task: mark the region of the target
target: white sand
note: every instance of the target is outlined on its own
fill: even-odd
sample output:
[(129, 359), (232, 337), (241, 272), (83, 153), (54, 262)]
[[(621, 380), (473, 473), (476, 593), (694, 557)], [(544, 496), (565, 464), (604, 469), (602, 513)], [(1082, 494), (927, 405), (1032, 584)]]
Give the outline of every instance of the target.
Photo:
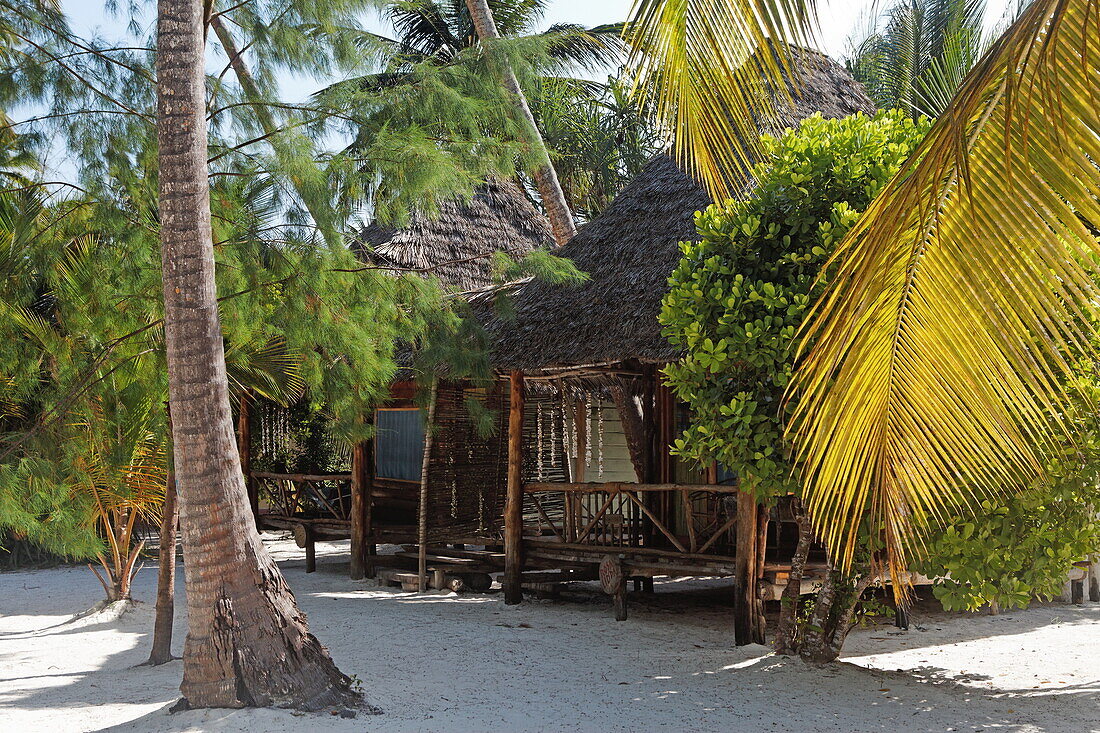
[[(146, 567), (135, 583), (138, 608), (118, 619), (95, 617), (65, 623), (97, 600), (101, 589), (87, 568), (71, 568), (0, 574), (0, 730), (4, 733), (90, 731), (510, 731), (924, 731), (1100, 731), (1100, 605), (1041, 605), (997, 617), (952, 615), (921, 609), (908, 633), (886, 625), (854, 632), (844, 662), (822, 670), (770, 655), (765, 647), (734, 648), (728, 610), (714, 603), (726, 590), (700, 582), (660, 584), (657, 598), (632, 604), (630, 621), (616, 624), (604, 599), (535, 601), (505, 608), (499, 595), (409, 594), (346, 579), (347, 543), (319, 544), (319, 572), (306, 576), (301, 555), (291, 542), (270, 541), (314, 629), (344, 671), (361, 679), (369, 701), (386, 712), (353, 720), (266, 710), (202, 710), (169, 715), (167, 709), (178, 697), (180, 661), (157, 668), (135, 667), (148, 656), (156, 572)], [(175, 649), (182, 646), (183, 624), (179, 618)]]

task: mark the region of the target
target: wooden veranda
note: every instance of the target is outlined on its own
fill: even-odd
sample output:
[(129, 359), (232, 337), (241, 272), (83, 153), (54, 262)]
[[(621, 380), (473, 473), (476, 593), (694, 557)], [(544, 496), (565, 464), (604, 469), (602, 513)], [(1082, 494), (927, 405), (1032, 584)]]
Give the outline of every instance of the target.
[[(606, 590), (615, 597), (619, 617), (625, 618), (625, 597), (628, 578), (647, 586), (655, 576), (731, 576), (734, 581), (735, 631), (738, 643), (763, 643), (764, 629), (763, 604), (769, 596), (765, 581), (769, 572), (773, 582), (785, 578), (783, 562), (766, 563), (766, 541), (771, 513), (735, 485), (718, 483), (716, 466), (689, 480), (668, 450), (676, 433), (677, 408), (671, 392), (659, 383), (654, 364), (616, 365), (528, 375), (516, 370), (509, 374), (508, 476), (504, 517), (505, 569), (503, 580), (506, 603), (520, 603), (526, 572), (554, 569), (564, 573), (586, 570), (589, 578), (598, 571)], [(607, 400), (615, 402), (637, 480), (589, 480), (585, 474), (590, 455), (585, 402), (593, 395), (611, 395)], [(542, 428), (546, 412), (559, 421), (565, 444), (548, 449), (534, 444), (533, 436), (559, 432)], [(535, 427), (527, 408), (532, 387), (535, 394), (550, 392), (553, 411), (542, 405)], [(559, 480), (538, 480), (536, 474), (551, 472), (540, 463), (548, 450), (556, 456)]]
[[(415, 402), (416, 385), (409, 381), (393, 383), (389, 399), (374, 412), (375, 438), (356, 444), (351, 451), (351, 470), (345, 473), (309, 474), (252, 470), (252, 411), (248, 399), (242, 401), (239, 413), (239, 448), (253, 511), (259, 530), (292, 530), (299, 545), (305, 548), (307, 573), (315, 569), (315, 544), (317, 540), (351, 539), (350, 577), (356, 579), (375, 576), (378, 544), (418, 545), (420, 586), (425, 587), (431, 545), (500, 545), (506, 453), (503, 438), (507, 416), (503, 390), (478, 389), (462, 383), (438, 383), (426, 408)], [(469, 417), (467, 405), (478, 400), (489, 414), (498, 416), (495, 429), (484, 435)], [(472, 563), (471, 552), (452, 550), (446, 556), (459, 566), (476, 564), (478, 572), (487, 572), (498, 555), (484, 551), (484, 561)]]

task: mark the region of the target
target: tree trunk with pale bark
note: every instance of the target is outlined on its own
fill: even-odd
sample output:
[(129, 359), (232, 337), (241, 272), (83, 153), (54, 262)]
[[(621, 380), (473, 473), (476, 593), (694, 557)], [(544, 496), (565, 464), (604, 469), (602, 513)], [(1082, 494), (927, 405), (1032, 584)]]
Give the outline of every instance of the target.
[(816, 664), (823, 664), (835, 661), (839, 656), (844, 642), (853, 625), (856, 608), (863, 594), (873, 581), (874, 575), (869, 568), (854, 578), (845, 574), (830, 564), (826, 577), (815, 601), (814, 611), (805, 629), (798, 654), (804, 661)]
[(157, 32), (157, 121), (159, 152), (159, 197), (167, 359), (181, 533), (186, 554), (185, 581), (189, 626), (185, 643), (182, 692), (187, 705), (202, 707), (274, 706), (310, 710), (358, 705), (361, 699), (312, 634), (276, 564), (264, 548), (252, 519), (234, 435), (216, 294), (207, 163), (204, 0), (159, 0)]
[[(502, 84), (513, 100), (514, 112), (526, 129), (530, 145), (536, 148), (536, 152), (541, 161), (532, 174), (558, 246), (562, 246), (576, 234), (575, 223), (547, 149), (525, 96), (511, 67), (506, 62), (499, 65), (498, 71)], [(492, 12), (486, 0), (466, 0), (466, 5), (480, 41), (500, 38)]]
[(809, 515), (800, 499), (794, 498), (791, 503), (799, 533), (796, 548), (792, 558), (790, 572), (781, 600), (780, 616), (776, 633), (775, 648), (777, 654), (788, 655), (797, 653), (799, 646), (799, 630), (797, 622), (801, 599), (801, 589), (807, 560), (813, 537), (811, 521)]
[(152, 649), (146, 664), (153, 666), (161, 665), (172, 660), (171, 648), (173, 634), (175, 575), (178, 510), (174, 471), (169, 467), (166, 483), (160, 530), (158, 585)]

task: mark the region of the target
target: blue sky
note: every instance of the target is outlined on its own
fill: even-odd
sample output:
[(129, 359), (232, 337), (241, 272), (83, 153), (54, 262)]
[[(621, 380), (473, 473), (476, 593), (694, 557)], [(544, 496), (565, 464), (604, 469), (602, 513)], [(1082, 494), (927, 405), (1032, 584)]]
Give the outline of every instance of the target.
[[(842, 57), (847, 47), (849, 38), (857, 31), (865, 27), (873, 8), (892, 5), (893, 0), (818, 0), (821, 23), (819, 42), (821, 49), (835, 58)], [(102, 0), (62, 0), (61, 4), (68, 15), (74, 31), (84, 37), (95, 35), (106, 41), (132, 45), (132, 38), (128, 38), (128, 17), (121, 19), (109, 15)], [(570, 22), (592, 26), (624, 20), (629, 13), (634, 0), (550, 0), (543, 22), (544, 27), (557, 22)], [(332, 83), (335, 79), (317, 79), (286, 74), (280, 80), (282, 96), (289, 101), (303, 101), (313, 92)], [(63, 151), (57, 150), (47, 156), (47, 165), (65, 178), (71, 172), (72, 164)], [(1014, 0), (987, 0), (987, 25), (992, 26), (1002, 17), (1007, 3)], [(143, 35), (152, 31), (154, 0), (135, 0), (147, 9), (141, 22)], [(390, 35), (388, 25), (377, 15), (364, 18), (364, 23), (373, 30)], [(35, 110), (8, 110), (17, 117), (34, 114)], [(126, 7), (132, 0), (116, 0), (118, 5)]]
[[(862, 27), (872, 8), (891, 5), (890, 0), (819, 0), (821, 19), (820, 47), (835, 58), (843, 54), (848, 40), (855, 29)], [(590, 26), (619, 21), (626, 18), (632, 5), (632, 0), (550, 0), (544, 21), (545, 25), (565, 21)], [(125, 34), (125, 22), (111, 17), (104, 9), (104, 3), (96, 0), (61, 0), (78, 34), (86, 35), (95, 30), (104, 38), (120, 37)], [(284, 96), (292, 100), (300, 100), (321, 85), (315, 80), (288, 77), (282, 80)], [(1008, 0), (987, 0), (987, 20), (990, 25), (995, 24), (1003, 14)], [(379, 18), (368, 18), (366, 23), (376, 30), (385, 30)], [(123, 0), (118, 4), (125, 5), (127, 0)]]

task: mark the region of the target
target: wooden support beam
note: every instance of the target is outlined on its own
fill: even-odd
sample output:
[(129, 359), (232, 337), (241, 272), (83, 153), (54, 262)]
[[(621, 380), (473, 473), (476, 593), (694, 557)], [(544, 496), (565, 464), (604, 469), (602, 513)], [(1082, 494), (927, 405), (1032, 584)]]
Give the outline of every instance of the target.
[(761, 513), (751, 491), (746, 490), (738, 493), (737, 502), (736, 545), (734, 587), (734, 628), (736, 645), (764, 644), (763, 629), (760, 623), (760, 605), (758, 601), (758, 582), (759, 554), (763, 550), (759, 541), (759, 525)]
[(419, 588), (420, 592), (428, 591), (427, 556), (427, 525), (429, 490), (429, 479), (431, 460), (432, 437), (438, 392), (438, 379), (433, 378), (431, 384), (424, 436), (424, 441), (418, 515), (418, 568)]
[(539, 552), (556, 549), (583, 552), (596, 552), (605, 553), (612, 551), (624, 555), (628, 560), (637, 557), (652, 557), (674, 561), (689, 561), (733, 567), (736, 561), (734, 557), (719, 555), (681, 552), (674, 550), (644, 547), (616, 546), (576, 543), (562, 543), (555, 539), (532, 537), (526, 537), (525, 542), (531, 549), (538, 548)]
[(684, 520), (687, 528), (689, 540), (689, 547), (691, 552), (698, 552), (698, 543), (696, 535), (694, 513), (694, 509), (689, 492), (685, 490), (680, 492), (681, 493), (684, 516)]
[(366, 541), (365, 548), (364, 568), (366, 577), (371, 578), (376, 578), (376, 564), (377, 548), (373, 509), (375, 500), (375, 443), (373, 438), (364, 444), (364, 452), (361, 463), (363, 472), (360, 480), (364, 487), (363, 497), (364, 503), (363, 514), (365, 529), (364, 536)]
[(259, 528), (258, 486), (251, 472), (251, 447), (252, 443), (251, 434), (252, 421), (251, 414), (251, 394), (247, 391), (242, 395), (239, 407), (238, 424), (238, 448), (241, 466), (246, 486), (249, 503), (254, 520)]
[(583, 483), (551, 482), (530, 482), (523, 485), (524, 493), (568, 492), (589, 493), (604, 493), (617, 494), (621, 493), (693, 491), (720, 494), (736, 494), (740, 491), (734, 486), (715, 484), (638, 483), (625, 482)]
[(524, 377), (521, 371), (513, 371), (510, 376), (510, 399), (506, 499), (504, 513), (505, 571), (503, 580), (505, 604), (514, 605), (522, 601), (521, 576), (523, 564), (522, 508), (523, 500), (523, 475)]
[[(654, 390), (656, 433), (656, 447), (654, 452), (657, 462), (655, 479), (659, 483), (672, 483), (674, 474), (673, 456), (669, 452), (677, 431), (676, 414), (676, 402), (671, 389), (655, 375)], [(671, 514), (671, 494), (658, 495), (657, 510), (660, 515), (666, 517)]]
[(356, 443), (353, 448), (352, 457), (351, 508), (350, 512), (351, 530), (351, 548), (350, 577), (354, 580), (375, 576), (370, 549), (373, 545), (372, 516), (372, 466), (373, 440)]
[(606, 556), (599, 566), (599, 575), (604, 591), (612, 596), (616, 621), (624, 621), (628, 619), (626, 577), (621, 556)]
[[(647, 365), (641, 400), (641, 412), (644, 456), (642, 465), (643, 473), (638, 476), (643, 483), (660, 483), (658, 455), (660, 450), (658, 438), (656, 395), (657, 374), (654, 365)], [(659, 517), (664, 524), (673, 525), (672, 515), (662, 506), (661, 495), (644, 493), (639, 494), (643, 507), (646, 511)], [(645, 544), (652, 544), (654, 537), (653, 526), (642, 521), (642, 539)], [(690, 549), (694, 551), (694, 541)]]

